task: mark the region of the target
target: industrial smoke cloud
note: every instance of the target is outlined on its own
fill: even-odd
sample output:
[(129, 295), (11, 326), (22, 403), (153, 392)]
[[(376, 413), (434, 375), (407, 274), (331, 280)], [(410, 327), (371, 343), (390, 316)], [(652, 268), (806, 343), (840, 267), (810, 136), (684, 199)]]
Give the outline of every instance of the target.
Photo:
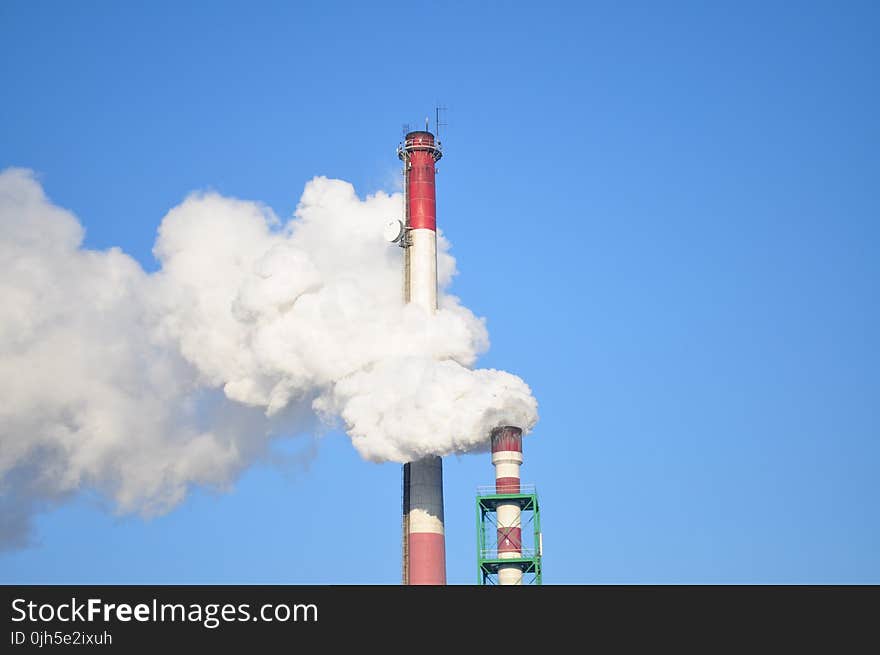
[(445, 291), (456, 270), (445, 239), (439, 238), (440, 311), (433, 313), (401, 302), (401, 250), (382, 241), (384, 221), (400, 214), (401, 196), (379, 192), (361, 201), (347, 182), (319, 177), (307, 183), (295, 215), (283, 223), (266, 206), (209, 193), (192, 194), (162, 219), (154, 250), (160, 269), (149, 274), (133, 259), (116, 248), (100, 252), (82, 248), (83, 228), (73, 214), (52, 204), (30, 170), (10, 169), (0, 174), (0, 338), (0, 546), (20, 545), (26, 539), (29, 514), (84, 489), (97, 490), (121, 512), (163, 513), (180, 501), (192, 484), (223, 488), (247, 465), (264, 454), (273, 435), (315, 431), (318, 422), (343, 427), (361, 456), (374, 461), (408, 461), (429, 454), (461, 453), (484, 447), (491, 428), (508, 423), (529, 430), (537, 421), (536, 402), (524, 381), (508, 372), (471, 368), (489, 344), (485, 324)]

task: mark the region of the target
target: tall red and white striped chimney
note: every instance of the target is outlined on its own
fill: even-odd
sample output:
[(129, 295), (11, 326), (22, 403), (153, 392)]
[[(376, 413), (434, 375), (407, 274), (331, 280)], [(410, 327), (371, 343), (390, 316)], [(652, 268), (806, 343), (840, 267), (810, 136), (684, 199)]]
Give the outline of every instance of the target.
[[(403, 162), (405, 181), (405, 208), (406, 214), (404, 239), (405, 253), (404, 300), (432, 311), (437, 310), (437, 265), (435, 163), (442, 155), (439, 144), (428, 130), (408, 132), (397, 153)], [(414, 585), (442, 585), (446, 583), (445, 546), (442, 471), (441, 457), (431, 456), (403, 465), (403, 583)]]
[[(520, 468), (523, 462), (522, 445), (522, 431), (519, 427), (507, 426), (492, 430), (491, 439), (492, 462), (495, 467), (496, 481), (496, 494), (519, 494), (521, 490), (520, 483)], [(518, 502), (506, 503), (502, 502), (497, 505), (497, 539), (499, 559), (516, 559), (522, 557), (521, 509)], [(519, 564), (499, 565), (498, 572), (498, 585), (521, 585), (523, 581), (523, 571)]]

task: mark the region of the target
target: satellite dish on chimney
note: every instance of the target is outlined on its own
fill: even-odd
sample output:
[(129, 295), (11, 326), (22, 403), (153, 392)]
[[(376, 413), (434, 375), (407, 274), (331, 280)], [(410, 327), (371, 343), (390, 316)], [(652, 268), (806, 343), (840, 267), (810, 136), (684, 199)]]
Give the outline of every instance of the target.
[(404, 233), (404, 227), (402, 222), (397, 219), (392, 219), (385, 224), (383, 232), (385, 238), (388, 242), (395, 243), (401, 240)]

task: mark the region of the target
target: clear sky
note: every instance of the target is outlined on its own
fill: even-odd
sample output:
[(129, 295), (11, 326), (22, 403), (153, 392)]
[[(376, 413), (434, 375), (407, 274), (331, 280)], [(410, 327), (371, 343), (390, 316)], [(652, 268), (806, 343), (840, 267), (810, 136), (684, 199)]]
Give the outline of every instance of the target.
[[(316, 174), (349, 180), (361, 195), (394, 187), (400, 166), (394, 152), (404, 123), (417, 125), (439, 100), (449, 107), (438, 186), (438, 221), (453, 246), (460, 273), (451, 290), (488, 323), (493, 347), (479, 364), (513, 371), (529, 382), (540, 404), (541, 422), (525, 442), (524, 481), (537, 483), (544, 511), (545, 583), (880, 582), (880, 202), (880, 40), (880, 10), (875, 2), (472, 3), (300, 2), (78, 3), (5, 0), (0, 7), (0, 165), (33, 168), (53, 201), (73, 211), (87, 228), (87, 248), (120, 247), (154, 271), (152, 248), (161, 217), (194, 189), (267, 202), (281, 217), (292, 214), (305, 183)], [(89, 491), (37, 516), (33, 547), (0, 554), (0, 581), (35, 583), (397, 583), (400, 575), (400, 466), (363, 462), (340, 432), (322, 437), (312, 459), (297, 468), (258, 463), (225, 494), (197, 490), (171, 514), (151, 520), (114, 515)], [(445, 459), (448, 581), (471, 584), (476, 578), (473, 493), (494, 476), (486, 454)]]

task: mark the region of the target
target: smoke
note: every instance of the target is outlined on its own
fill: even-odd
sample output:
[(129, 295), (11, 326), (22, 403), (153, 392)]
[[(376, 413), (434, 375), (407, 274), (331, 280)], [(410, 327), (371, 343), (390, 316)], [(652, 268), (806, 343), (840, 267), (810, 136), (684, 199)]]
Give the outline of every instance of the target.
[(294, 217), (282, 223), (268, 207), (211, 193), (194, 193), (163, 217), (153, 251), (161, 268), (151, 275), (121, 250), (94, 251), (82, 248), (83, 229), (73, 214), (52, 204), (31, 171), (10, 168), (0, 173), (0, 256), (5, 265), (0, 290), (0, 547), (25, 544), (30, 514), (88, 488), (111, 500), (117, 512), (163, 513), (182, 500), (191, 485), (225, 489), (242, 469), (267, 454), (271, 439), (280, 435), (313, 434), (324, 426), (343, 427), (366, 460), (404, 462), (429, 454), (462, 453), (485, 447), (491, 428), (507, 423), (530, 429), (537, 422), (536, 402), (523, 380), (503, 371), (471, 369), (489, 342), (484, 323), (445, 291), (456, 270), (445, 239), (439, 238), (438, 272), (441, 289), (439, 312), (432, 313), (401, 302), (401, 250), (382, 241), (382, 224), (400, 213), (401, 197), (380, 192), (360, 200), (349, 183), (320, 177), (307, 183)]

